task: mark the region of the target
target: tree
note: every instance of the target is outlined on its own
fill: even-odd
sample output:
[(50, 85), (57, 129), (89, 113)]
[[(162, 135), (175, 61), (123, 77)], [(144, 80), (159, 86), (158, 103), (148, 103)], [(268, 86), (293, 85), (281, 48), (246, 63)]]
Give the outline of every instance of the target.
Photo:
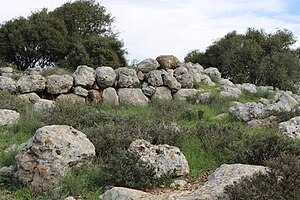
[(126, 66), (125, 51), (123, 48), (123, 44), (118, 38), (118, 34), (113, 31), (112, 23), (114, 22), (114, 18), (109, 14), (106, 13), (106, 8), (92, 0), (80, 0), (72, 3), (69, 2), (54, 10), (51, 14), (59, 18), (65, 22), (68, 32), (68, 39), (69, 43), (68, 47), (70, 54), (66, 56), (66, 59), (61, 62), (61, 65), (69, 67), (77, 67), (78, 65), (85, 64), (95, 68), (102, 65), (107, 65), (114, 67)]
[(63, 22), (56, 18), (49, 15), (46, 9), (43, 9), (42, 11), (34, 13), (27, 19), (21, 17), (7, 22), (0, 27), (0, 56), (2, 60), (16, 64), (19, 70), (21, 70), (38, 65), (43, 67), (44, 66), (49, 65), (61, 59), (65, 51), (65, 42), (67, 34), (67, 31)]
[(118, 40), (118, 34), (114, 32), (112, 24), (114, 20), (111, 15), (106, 13), (106, 9), (98, 3), (92, 0), (78, 0), (73, 3), (69, 2), (56, 9), (52, 12), (48, 12), (46, 9), (33, 13), (27, 18), (20, 17), (9, 21), (0, 26), (0, 59), (3, 62), (9, 62), (17, 65), (19, 70), (24, 70), (29, 67), (38, 66), (57, 65), (61, 67), (71, 68), (75, 69), (79, 65), (84, 64), (94, 68), (103, 65), (109, 65), (112, 67), (126, 66), (125, 52), (122, 41)]
[(201, 64), (205, 67), (217, 67), (225, 78), (230, 78), (236, 83), (250, 82), (259, 85), (270, 85), (284, 89), (289, 89), (294, 90), (299, 81), (300, 74), (299, 51), (291, 49), (291, 45), (295, 44), (296, 41), (291, 31), (285, 30), (279, 30), (273, 34), (268, 34), (261, 30), (257, 30), (249, 28), (245, 34), (239, 34), (235, 31), (229, 33), (209, 46), (204, 53), (195, 50), (189, 53), (185, 58), (185, 62), (197, 62)]

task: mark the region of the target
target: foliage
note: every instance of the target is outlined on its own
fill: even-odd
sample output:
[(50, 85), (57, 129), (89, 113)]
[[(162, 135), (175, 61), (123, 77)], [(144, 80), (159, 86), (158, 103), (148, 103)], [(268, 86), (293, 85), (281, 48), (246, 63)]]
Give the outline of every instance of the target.
[(259, 173), (250, 178), (246, 177), (242, 178), (240, 182), (236, 182), (232, 185), (226, 186), (225, 189), (225, 193), (229, 199), (240, 199), (249, 200), (256, 199), (267, 200), (272, 199), (276, 200), (287, 199), (298, 199), (300, 195), (300, 157), (282, 154), (278, 157), (266, 161), (266, 165), (272, 169), (266, 173)]
[(296, 90), (295, 84), (297, 84), (300, 76), (299, 69), (300, 65), (299, 60), (299, 52), (290, 48), (296, 41), (291, 31), (285, 30), (278, 30), (273, 34), (268, 34), (261, 30), (257, 30), (249, 28), (245, 34), (239, 34), (235, 31), (230, 32), (207, 48), (205, 52), (203, 53), (196, 50), (191, 52), (185, 57), (185, 61), (188, 62), (200, 63), (205, 67), (217, 67), (225, 78), (229, 78), (236, 83), (243, 83), (247, 82), (256, 84), (257, 85), (269, 85), (284, 89)]
[(263, 165), (265, 161), (280, 156), (280, 154), (284, 153), (298, 156), (300, 154), (299, 150), (300, 148), (300, 144), (299, 140), (296, 140), (288, 137), (283, 134), (276, 129), (267, 128), (262, 131), (251, 135), (247, 135), (240, 141), (229, 147), (232, 155), (233, 162), (240, 163), (258, 165)]
[(12, 95), (7, 91), (0, 91), (0, 109), (8, 109), (16, 111), (22, 113), (26, 111), (27, 108), (31, 106), (30, 103), (28, 103), (23, 100), (17, 96), (16, 95)]
[(107, 185), (125, 187), (141, 189), (152, 188), (156, 187), (162, 184), (162, 183), (168, 179), (162, 178), (155, 178), (155, 168), (144, 162), (136, 155), (129, 153), (125, 151), (119, 151), (119, 153), (111, 158), (106, 165), (105, 164), (103, 169), (104, 175), (104, 180)]
[(0, 58), (1, 62), (8, 62), (17, 65), (17, 69), (24, 70), (29, 67), (39, 66), (43, 67), (53, 65), (58, 65), (61, 67), (74, 69), (79, 65), (85, 64), (95, 68), (102, 65), (109, 65), (113, 67), (126, 66), (125, 51), (123, 48), (123, 43), (118, 39), (118, 35), (113, 31), (112, 24), (114, 20), (112, 16), (106, 13), (106, 8), (92, 0), (78, 0), (74, 2), (69, 2), (64, 4), (53, 11), (49, 12), (45, 9), (32, 13), (28, 18), (20, 17), (1, 24), (0, 29)]

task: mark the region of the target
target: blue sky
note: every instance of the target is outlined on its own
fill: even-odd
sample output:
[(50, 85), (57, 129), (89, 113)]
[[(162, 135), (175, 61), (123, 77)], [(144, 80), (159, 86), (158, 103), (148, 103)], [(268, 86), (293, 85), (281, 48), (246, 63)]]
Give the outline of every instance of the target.
[[(120, 33), (120, 39), (122, 39), (128, 52), (128, 60), (142, 60), (146, 58), (154, 58), (162, 54), (172, 54), (183, 60), (184, 56), (190, 51), (195, 49), (199, 49), (203, 51), (215, 40), (222, 37), (227, 33), (236, 29), (240, 33), (245, 32), (248, 27), (263, 29), (270, 34), (279, 29), (285, 28), (292, 31), (297, 38), (298, 42), (295, 46), (300, 47), (300, 0), (151, 0), (101, 0), (100, 2), (115, 18), (115, 27)], [(0, 23), (18, 16), (27, 16), (32, 11), (38, 10), (45, 7), (51, 10), (62, 5), (67, 0), (0, 0)]]

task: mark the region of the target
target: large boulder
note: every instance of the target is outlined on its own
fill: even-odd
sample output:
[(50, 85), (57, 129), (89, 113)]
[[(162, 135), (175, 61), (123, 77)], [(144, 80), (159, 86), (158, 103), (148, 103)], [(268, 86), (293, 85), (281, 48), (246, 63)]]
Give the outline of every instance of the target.
[(95, 72), (96, 74), (96, 80), (100, 87), (101, 86), (103, 88), (111, 87), (114, 86), (116, 79), (116, 74), (114, 70), (110, 67), (102, 66), (104, 67), (100, 67), (96, 68)]
[(185, 67), (182, 66), (180, 67), (175, 70), (174, 71), (174, 76), (179, 83), (181, 84), (181, 88), (191, 88), (193, 85), (193, 78), (192, 76)]
[(157, 69), (160, 65), (157, 61), (157, 60), (149, 58), (147, 59), (146, 59), (137, 64), (137, 71), (140, 71), (144, 73), (147, 73)]
[(161, 68), (166, 69), (175, 69), (180, 66), (180, 61), (175, 56), (171, 55), (160, 55), (162, 56), (158, 56), (156, 59), (160, 65)]
[(73, 77), (69, 75), (52, 75), (48, 77), (47, 84), (47, 92), (51, 94), (59, 94), (66, 93), (72, 88), (73, 84)]
[(183, 100), (187, 100), (187, 99), (196, 95), (198, 91), (197, 89), (181, 89), (177, 91), (174, 95), (174, 99)]
[(128, 151), (139, 156), (141, 160), (151, 165), (155, 168), (155, 176), (158, 177), (166, 176), (171, 177), (175, 177), (184, 176), (189, 174), (189, 168), (188, 163), (185, 157), (182, 153), (179, 148), (172, 146), (166, 145), (151, 145), (148, 141), (142, 140), (134, 140), (130, 145)]
[(85, 98), (81, 96), (77, 95), (73, 93), (68, 93), (70, 94), (63, 94), (59, 95), (56, 99), (58, 101), (71, 101), (69, 102), (75, 103), (79, 102), (83, 103), (85, 102)]
[(103, 104), (108, 105), (114, 106), (118, 106), (119, 104), (119, 98), (115, 89), (111, 87), (104, 89), (102, 95)]
[(155, 93), (152, 95), (151, 100), (171, 100), (172, 98), (172, 94), (170, 89), (166, 87), (157, 87)]
[(39, 111), (41, 112), (52, 108), (55, 107), (55, 101), (51, 100), (43, 99), (38, 100), (35, 104), (34, 102), (33, 108), (34, 110)]
[(248, 122), (247, 123), (247, 128), (250, 129), (255, 128), (270, 127), (274, 127), (278, 125), (279, 121), (279, 119), (275, 116), (271, 115), (273, 116), (270, 116), (264, 119), (254, 119)]
[(156, 70), (152, 71), (146, 74), (146, 78), (148, 83), (153, 86), (156, 87), (164, 86), (163, 85), (163, 75), (167, 72), (160, 70)]
[(141, 89), (137, 88), (120, 88), (117, 93), (118, 93), (120, 103), (130, 104), (134, 106), (144, 106), (148, 105), (149, 101), (149, 100), (143, 93)]
[(252, 94), (256, 94), (257, 93), (257, 89), (256, 85), (249, 83), (244, 83), (242, 84), (236, 84), (236, 87), (240, 89), (241, 91)]
[(204, 73), (204, 68), (199, 64), (198, 63), (194, 64), (190, 62), (188, 63), (186, 63), (183, 65), (187, 68), (188, 72), (192, 75), (193, 79), (193, 81), (197, 83), (201, 82), (203, 73)]
[(172, 74), (166, 73), (168, 74), (163, 74), (163, 80), (164, 86), (168, 87), (172, 92), (177, 92), (181, 87), (181, 85), (177, 80)]
[(40, 193), (48, 184), (56, 184), (59, 178), (65, 175), (73, 169), (82, 167), (91, 163), (95, 155), (95, 147), (83, 133), (69, 126), (63, 125), (54, 125), (50, 126), (46, 126), (38, 129), (32, 138), (26, 142), (16, 157), (18, 171), (15, 173), (15, 177), (25, 184), (31, 184), (34, 193)]
[(266, 114), (264, 110), (264, 105), (260, 103), (250, 102), (237, 106), (230, 107), (228, 110), (232, 117), (238, 120), (244, 121), (247, 122), (254, 119), (260, 119), (266, 117)]
[(138, 190), (128, 188), (120, 187), (113, 187), (100, 196), (100, 199), (105, 200), (151, 200), (149, 199), (153, 196), (151, 194)]
[(47, 81), (43, 76), (39, 75), (28, 75), (20, 77), (18, 81), (17, 82), (17, 87), (21, 93), (39, 92), (43, 91), (45, 89), (46, 85), (46, 81)]
[(84, 97), (87, 97), (88, 95), (88, 90), (80, 86), (76, 86), (74, 89), (74, 94)]
[(121, 88), (134, 88), (139, 87), (140, 83), (138, 78), (137, 75), (136, 71), (133, 69), (128, 68), (124, 67), (122, 67), (115, 70), (115, 71), (117, 75), (117, 86)]
[(220, 96), (223, 97), (236, 98), (240, 96), (241, 94), (242, 96), (242, 92), (240, 88), (239, 90), (239, 88), (234, 86), (235, 87), (231, 86), (222, 86), (221, 89)]
[(24, 101), (29, 103), (33, 103), (33, 104), (37, 102), (37, 101), (41, 99), (36, 93), (28, 93), (24, 94), (18, 95), (18, 98), (22, 99)]
[(151, 96), (156, 92), (156, 88), (155, 87), (150, 85), (146, 82), (143, 82), (142, 86), (142, 90), (145, 95), (147, 96)]
[(95, 76), (96, 78), (95, 71), (93, 68), (83, 65), (79, 66), (78, 66), (76, 70), (73, 74), (74, 84), (76, 86), (88, 87), (88, 88), (92, 87), (95, 81)]
[(274, 112), (289, 112), (294, 110), (299, 104), (297, 100), (293, 97), (293, 95), (288, 92), (279, 92), (281, 93), (277, 94), (277, 98), (275, 99), (274, 103), (272, 103), (268, 105), (267, 104), (265, 108), (266, 112), (267, 112), (271, 114)]
[(219, 82), (222, 78), (221, 79), (221, 74), (218, 69), (213, 67), (208, 67), (210, 68), (206, 68), (204, 71), (204, 73), (208, 75), (211, 79), (216, 81)]
[(20, 117), (20, 114), (17, 112), (12, 110), (4, 109), (0, 109), (0, 126), (9, 125), (16, 124)]
[(3, 76), (0, 76), (0, 90), (7, 91), (11, 93), (15, 92), (16, 90), (16, 82), (11, 78)]
[(300, 138), (300, 116), (298, 116), (286, 121), (279, 124), (279, 129), (282, 130), (283, 133), (292, 138)]

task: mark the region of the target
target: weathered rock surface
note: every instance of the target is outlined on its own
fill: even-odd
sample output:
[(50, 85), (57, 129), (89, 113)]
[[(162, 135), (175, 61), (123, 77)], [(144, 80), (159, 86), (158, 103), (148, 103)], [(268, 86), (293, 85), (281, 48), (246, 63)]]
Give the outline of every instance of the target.
[(208, 92), (203, 92), (198, 95), (196, 102), (201, 104), (205, 104), (210, 102), (211, 100), (212, 92), (210, 91), (206, 91)]
[(163, 85), (163, 74), (167, 73), (166, 72), (161, 70), (155, 70), (153, 71), (152, 71), (146, 74), (146, 78), (148, 83), (153, 86), (156, 87), (164, 86)]
[(17, 165), (18, 169), (15, 175), (23, 184), (30, 184), (33, 188), (34, 193), (39, 193), (49, 184), (55, 184), (59, 177), (66, 175), (72, 168), (79, 167), (90, 164), (95, 154), (95, 147), (87, 138), (85, 134), (69, 126), (63, 125), (52, 125), (43, 127), (37, 130), (33, 137), (29, 140), (26, 143), (16, 157)]
[(283, 133), (292, 138), (300, 138), (300, 116), (296, 117), (295, 117), (287, 121), (283, 122), (279, 124), (279, 129), (281, 129)]
[(18, 99), (19, 98), (29, 103), (30, 103), (30, 102), (34, 104), (35, 103), (39, 100), (42, 99), (35, 93), (28, 93), (24, 94), (18, 95)]
[(48, 77), (47, 84), (47, 92), (51, 94), (59, 94), (66, 93), (72, 88), (73, 84), (73, 77), (69, 75), (52, 75)]
[(232, 117), (233, 117), (238, 120), (241, 120), (247, 122), (253, 119), (259, 119), (264, 118), (266, 114), (264, 111), (264, 105), (260, 103), (250, 102), (249, 102), (239, 106), (230, 107), (228, 110)]
[(20, 114), (17, 112), (12, 110), (4, 109), (0, 109), (0, 126), (9, 125), (16, 124), (20, 117)]
[(108, 105), (114, 106), (118, 106), (119, 104), (119, 98), (115, 89), (111, 87), (104, 89), (102, 95), (103, 104)]
[(221, 74), (217, 68), (210, 67), (205, 69), (204, 68), (204, 73), (208, 75), (211, 79), (218, 81), (222, 80), (221, 79)]
[(134, 106), (144, 106), (148, 105), (149, 101), (149, 100), (143, 93), (141, 89), (137, 88), (121, 88), (117, 91), (119, 98), (119, 102), (121, 103), (130, 104)]
[(157, 60), (149, 58), (147, 59), (146, 59), (142, 61), (139, 63), (138, 63), (137, 67), (137, 71), (140, 71), (144, 73), (147, 73), (151, 71), (156, 70), (159, 66), (160, 68), (160, 64), (157, 61)]
[(189, 174), (189, 168), (188, 163), (185, 157), (182, 153), (179, 148), (173, 146), (165, 145), (153, 145), (148, 142), (144, 140), (135, 140), (130, 144), (129, 151), (134, 154), (139, 155), (141, 160), (152, 165), (155, 169), (155, 176), (158, 177), (164, 176), (173, 177), (184, 176)]
[(192, 76), (185, 67), (181, 66), (182, 67), (178, 67), (175, 71), (174, 69), (174, 76), (179, 83), (180, 83), (182, 88), (191, 88), (193, 85), (193, 78)]
[(77, 95), (73, 93), (68, 93), (70, 94), (63, 94), (59, 95), (56, 99), (58, 101), (69, 101), (74, 103), (79, 102), (85, 103), (83, 102), (85, 102), (85, 98), (81, 96)]
[(164, 86), (168, 87), (172, 92), (174, 92), (178, 91), (181, 87), (181, 85), (174, 76), (168, 73), (167, 74), (163, 74), (163, 80)]
[(208, 75), (204, 74), (202, 74), (201, 77), (202, 84), (203, 83), (206, 85), (211, 86), (215, 86), (216, 85), (211, 79)]
[(92, 89), (94, 90), (89, 90), (88, 93), (88, 101), (92, 103), (99, 103), (102, 99), (102, 95), (100, 91), (98, 90)]
[(76, 86), (88, 87), (88, 88), (92, 87), (95, 81), (96, 76), (95, 74), (95, 70), (93, 68), (83, 65), (79, 66), (78, 66), (76, 70), (73, 74), (74, 84)]
[(256, 94), (257, 92), (257, 87), (253, 84), (248, 83), (245, 83), (241, 84), (236, 84), (237, 89), (238, 88), (244, 92), (246, 92), (252, 94)]
[(151, 100), (171, 100), (172, 98), (172, 94), (170, 89), (166, 87), (157, 87), (154, 94), (152, 95)]
[(139, 79), (138, 79), (136, 71), (134, 69), (124, 68), (126, 67), (122, 67), (117, 69), (116, 68), (115, 72), (117, 75), (117, 86), (121, 88), (135, 88), (139, 86), (140, 84)]
[(78, 86), (74, 88), (74, 94), (84, 97), (87, 97), (88, 95), (88, 90), (80, 86)]
[(180, 61), (175, 56), (171, 55), (161, 55), (160, 57), (159, 55), (156, 59), (160, 65), (161, 68), (166, 69), (173, 69), (177, 68), (180, 64)]
[(11, 78), (3, 76), (0, 76), (0, 90), (7, 91), (11, 93), (15, 92), (16, 90), (16, 82)]
[(222, 78), (219, 82), (222, 86), (226, 86), (235, 87), (235, 84), (233, 83), (228, 79), (224, 79)]
[(190, 97), (192, 97), (196, 95), (198, 91), (197, 89), (181, 89), (177, 91), (174, 95), (174, 99), (185, 100), (186, 100)]
[(236, 98), (240, 96), (241, 94), (242, 96), (242, 92), (241, 89), (238, 88), (234, 86), (235, 87), (229, 86), (222, 86), (221, 89), (222, 91), (220, 92), (220, 96), (225, 97), (229, 97)]
[(148, 193), (138, 190), (128, 188), (120, 187), (113, 187), (112, 189), (108, 190), (102, 195), (99, 197), (103, 200), (150, 200), (150, 199), (152, 195)]
[(95, 72), (96, 74), (96, 80), (100, 87), (101, 86), (103, 88), (111, 87), (114, 86), (116, 79), (117, 76), (114, 70), (110, 67), (102, 66), (104, 67), (100, 67), (96, 68)]
[(202, 74), (204, 73), (204, 68), (199, 64), (198, 63), (194, 64), (190, 62), (189, 63), (185, 63), (184, 66), (185, 67), (187, 68), (188, 72), (192, 75), (193, 79), (193, 81), (197, 83), (201, 82), (202, 78)]
[(18, 87), (21, 93), (39, 92), (43, 91), (45, 89), (46, 85), (46, 80), (43, 76), (39, 75), (26, 75), (26, 76), (19, 77), (21, 78), (17, 81), (17, 89)]
[(299, 105), (298, 101), (295, 99), (294, 98), (291, 93), (287, 92), (279, 92), (275, 101), (275, 102), (270, 104), (265, 107), (266, 112), (271, 113), (271, 115), (274, 111), (277, 112), (287, 112), (291, 111)]
[(53, 108), (55, 105), (55, 101), (51, 100), (43, 99), (38, 100), (36, 103), (35, 102), (33, 106), (34, 110), (38, 111), (42, 111)]
[(155, 87), (150, 85), (146, 82), (145, 81), (142, 85), (142, 90), (145, 95), (150, 96), (151, 96), (155, 93), (156, 89)]

